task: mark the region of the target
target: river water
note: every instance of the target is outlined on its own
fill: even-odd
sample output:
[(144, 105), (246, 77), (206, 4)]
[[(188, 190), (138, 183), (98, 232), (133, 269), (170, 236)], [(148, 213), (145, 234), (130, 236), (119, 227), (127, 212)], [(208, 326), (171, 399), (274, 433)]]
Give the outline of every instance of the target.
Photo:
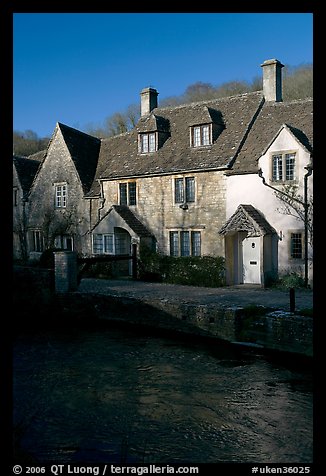
[(248, 350), (236, 350), (225, 345), (175, 339), (162, 336), (136, 333), (129, 330), (104, 327), (93, 329), (70, 329), (65, 332), (47, 331), (21, 334), (15, 337), (13, 367), (14, 424), (18, 457), (31, 458), (39, 462), (56, 464), (74, 462), (169, 464), (238, 462), (274, 463), (313, 463), (312, 420), (312, 380), (310, 367), (288, 361), (284, 357), (264, 356)]

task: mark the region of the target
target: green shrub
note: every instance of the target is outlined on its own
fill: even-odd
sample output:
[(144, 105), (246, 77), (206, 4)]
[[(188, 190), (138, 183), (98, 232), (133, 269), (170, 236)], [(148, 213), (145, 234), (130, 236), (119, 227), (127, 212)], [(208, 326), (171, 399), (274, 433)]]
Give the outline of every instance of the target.
[(202, 256), (204, 257), (174, 257), (166, 256), (163, 261), (164, 263), (164, 281), (174, 284), (180, 284), (196, 286), (211, 287), (219, 287), (225, 285), (225, 276), (224, 259), (220, 257)]
[(82, 277), (87, 278), (101, 278), (108, 279), (113, 277), (113, 262), (99, 262), (90, 264), (85, 271), (82, 272)]
[(208, 287), (219, 287), (225, 285), (225, 263), (224, 258), (207, 256), (199, 257), (177, 257), (165, 256), (158, 253), (145, 246), (141, 246), (140, 250), (139, 271), (139, 278), (146, 281), (161, 281), (172, 284), (177, 284)]
[(280, 277), (277, 286), (279, 287), (287, 289), (294, 288), (300, 288), (305, 287), (304, 279), (298, 274), (294, 272), (290, 272), (289, 274), (284, 275)]

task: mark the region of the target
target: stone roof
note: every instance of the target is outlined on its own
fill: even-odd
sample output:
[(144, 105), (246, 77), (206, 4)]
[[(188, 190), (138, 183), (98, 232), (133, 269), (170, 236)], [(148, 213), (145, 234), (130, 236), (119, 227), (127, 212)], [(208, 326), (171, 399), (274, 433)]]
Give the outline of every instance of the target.
[[(13, 162), (24, 194), (28, 192), (30, 188), (39, 167), (41, 159), (41, 153), (38, 153), (38, 160), (32, 158), (37, 154), (33, 154), (32, 156), (27, 157), (13, 156)], [(44, 154), (44, 151), (42, 151), (42, 158)]]
[(117, 212), (126, 223), (135, 233), (137, 235), (141, 237), (148, 237), (153, 236), (152, 234), (147, 228), (135, 215), (130, 209), (128, 206), (124, 205), (113, 205), (112, 208), (113, 209)]
[(140, 118), (138, 122), (136, 127), (138, 132), (152, 132), (156, 131), (169, 132), (170, 128), (169, 121), (163, 117), (159, 116), (156, 114), (150, 114), (150, 115), (143, 118)]
[(85, 193), (89, 190), (94, 179), (101, 143), (100, 139), (94, 137), (77, 130), (61, 123), (57, 123), (62, 133), (63, 137), (75, 166), (78, 173)]
[(263, 214), (251, 205), (244, 204), (240, 204), (237, 209), (234, 213), (226, 222), (218, 232), (223, 235), (236, 232), (243, 231), (247, 232), (249, 236), (258, 236), (275, 233), (275, 229), (268, 223)]
[[(212, 170), (225, 170), (227, 174), (258, 173), (258, 159), (269, 144), (273, 141), (281, 126), (285, 125), (307, 150), (311, 151), (313, 142), (313, 100), (309, 99), (287, 102), (264, 102), (262, 91), (170, 107), (157, 107), (147, 116), (140, 118), (135, 128), (128, 132), (106, 139), (101, 140), (58, 122), (58, 124), (81, 181), (85, 196), (91, 198), (100, 194), (99, 180), (104, 179), (109, 180), (189, 172), (196, 172)], [(190, 126), (213, 123), (213, 145), (193, 148), (190, 143)], [(155, 152), (141, 155), (138, 146), (138, 133), (159, 131), (162, 136), (159, 149)], [(42, 151), (29, 158), (40, 161), (46, 152)]]
[[(132, 131), (107, 139), (102, 140), (98, 166), (96, 173), (96, 179), (113, 179), (127, 177), (147, 176), (190, 171), (201, 171), (227, 168), (235, 158), (256, 114), (262, 103), (262, 92), (255, 92), (219, 99), (194, 103), (168, 108), (157, 108), (152, 111), (152, 115), (164, 118), (170, 125), (170, 135), (158, 151), (148, 154), (139, 154), (138, 149), (138, 126), (144, 123), (144, 118), (140, 118), (140, 122)], [(210, 146), (193, 148), (190, 144), (190, 125), (199, 124), (215, 121), (223, 128), (214, 143)], [(92, 185), (93, 193), (97, 188), (97, 184)]]
[(285, 124), (293, 134), (303, 145), (308, 151), (312, 151), (313, 147), (313, 99), (306, 99), (302, 100), (287, 102), (266, 102), (259, 113), (255, 122), (249, 133), (247, 138), (229, 174), (258, 173), (258, 160), (265, 151), (267, 146), (271, 143), (278, 132), (281, 126)]
[(48, 150), (44, 149), (28, 156), (28, 158), (36, 161), (41, 162), (45, 156), (47, 151)]

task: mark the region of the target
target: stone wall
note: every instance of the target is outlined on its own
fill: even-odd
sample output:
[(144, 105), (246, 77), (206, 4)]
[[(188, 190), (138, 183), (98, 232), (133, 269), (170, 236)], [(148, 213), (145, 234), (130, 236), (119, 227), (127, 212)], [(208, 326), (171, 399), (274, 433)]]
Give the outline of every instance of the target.
[[(35, 184), (31, 190), (28, 203), (28, 230), (36, 229), (41, 231), (43, 236), (45, 249), (54, 246), (54, 237), (57, 235), (67, 234), (74, 236), (74, 250), (82, 253), (90, 250), (90, 240), (89, 235), (84, 236), (89, 229), (90, 225), (89, 209), (90, 205), (89, 200), (83, 199), (84, 193), (73, 162), (70, 156), (60, 130), (53, 139), (49, 148), (47, 156), (35, 180)], [(56, 184), (67, 183), (67, 206), (63, 208), (56, 208), (55, 203), (55, 196)], [(31, 236), (29, 234), (29, 249), (32, 250)]]
[[(202, 240), (202, 255), (224, 256), (224, 240), (218, 233), (219, 228), (225, 223), (225, 189), (226, 179), (223, 172), (216, 171), (179, 175), (178, 174), (165, 176), (141, 178), (135, 179), (137, 186), (137, 205), (130, 207), (141, 221), (156, 237), (159, 249), (165, 254), (169, 254), (169, 230), (197, 230), (201, 232)], [(186, 210), (181, 209), (179, 205), (174, 203), (174, 179), (183, 176), (190, 176), (195, 177), (196, 199), (194, 203), (189, 203)], [(119, 181), (104, 181), (103, 188), (106, 201), (101, 213), (103, 217), (112, 204), (119, 204), (118, 192), (119, 188)]]
[(180, 303), (166, 299), (140, 300), (128, 297), (107, 296), (89, 293), (83, 294), (77, 292), (64, 295), (65, 308), (73, 312), (76, 307), (84, 313), (89, 311), (92, 318), (122, 323), (140, 328), (150, 328), (197, 336), (212, 338), (238, 345), (252, 347), (266, 351), (274, 351), (296, 354), (311, 358), (313, 354), (313, 321), (311, 317), (297, 315), (278, 311), (270, 313), (255, 315), (255, 311), (239, 307), (222, 308), (217, 305), (211, 304), (204, 305)]

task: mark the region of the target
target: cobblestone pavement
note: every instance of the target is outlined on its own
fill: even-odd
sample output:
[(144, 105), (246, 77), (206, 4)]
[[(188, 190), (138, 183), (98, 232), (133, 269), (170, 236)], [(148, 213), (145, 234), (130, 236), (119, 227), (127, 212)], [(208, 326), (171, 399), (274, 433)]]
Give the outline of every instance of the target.
[[(262, 288), (260, 285), (242, 285), (213, 288), (188, 286), (159, 283), (153, 283), (129, 280), (103, 279), (83, 278), (78, 286), (78, 292), (85, 293), (96, 293), (117, 296), (135, 298), (147, 302), (158, 299), (162, 300), (201, 304), (218, 304), (222, 307), (243, 307), (251, 305), (260, 305), (275, 309), (289, 311), (290, 307), (290, 301), (289, 290), (269, 289)], [(296, 310), (313, 308), (313, 291), (309, 289), (295, 289), (295, 308)]]

